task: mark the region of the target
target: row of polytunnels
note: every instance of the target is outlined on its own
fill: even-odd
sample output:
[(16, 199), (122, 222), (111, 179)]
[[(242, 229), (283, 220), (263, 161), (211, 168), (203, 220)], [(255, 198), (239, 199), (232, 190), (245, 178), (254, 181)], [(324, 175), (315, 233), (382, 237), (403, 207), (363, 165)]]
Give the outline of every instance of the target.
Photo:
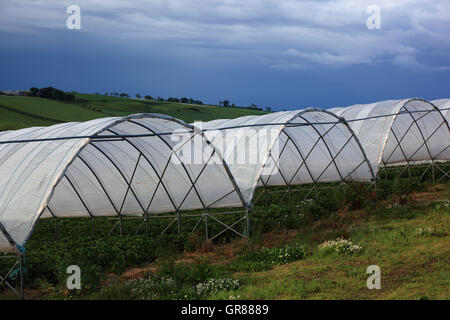
[[(260, 116), (253, 116), (191, 124), (160, 114), (138, 114), (125, 117), (103, 118), (81, 123), (64, 123), (48, 127), (36, 127), (0, 133), (0, 247), (4, 250), (24, 246), (39, 218), (56, 217), (91, 217), (109, 216), (126, 217), (133, 216), (146, 218), (165, 213), (175, 214), (174, 223), (180, 223), (179, 214), (188, 210), (203, 210), (206, 218), (217, 219), (207, 210), (221, 208), (240, 208), (247, 223), (257, 187), (312, 185), (328, 182), (357, 181), (375, 183), (380, 172), (391, 166), (427, 163), (432, 170), (442, 170), (438, 163), (450, 160), (449, 100), (426, 101), (422, 99), (407, 99), (323, 110), (310, 108), (301, 110), (276, 112)], [(442, 178), (448, 179), (449, 173), (444, 171)], [(224, 225), (225, 229), (233, 230), (232, 226)]]

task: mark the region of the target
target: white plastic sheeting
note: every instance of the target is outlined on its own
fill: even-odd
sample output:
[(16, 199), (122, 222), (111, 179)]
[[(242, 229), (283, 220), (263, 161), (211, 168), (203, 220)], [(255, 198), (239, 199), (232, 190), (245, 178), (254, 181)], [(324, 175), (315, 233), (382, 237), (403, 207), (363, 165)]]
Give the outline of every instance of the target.
[[(221, 152), (240, 188), (246, 202), (250, 203), (256, 187), (260, 185), (278, 186), (283, 185), (296, 185), (320, 182), (326, 182), (350, 180), (361, 181), (370, 181), (374, 179), (374, 175), (361, 147), (345, 121), (326, 111), (314, 109), (305, 109), (286, 112), (278, 112), (260, 116), (250, 116), (229, 120), (214, 120), (203, 124), (203, 128), (207, 137)], [(237, 155), (244, 159), (237, 159)]]
[[(141, 114), (123, 118), (106, 118), (80, 123), (66, 123), (44, 128), (31, 128), (9, 132), (1, 136), (1, 141), (24, 140), (69, 137), (80, 137), (84, 138), (0, 144), (0, 223), (16, 244), (23, 245), (29, 236), (37, 219), (41, 216), (74, 217), (78, 216), (131, 215), (142, 216), (146, 214), (211, 207), (243, 206), (242, 198), (237, 187), (222, 161), (220, 154), (211, 147), (202, 135), (181, 121), (162, 115)], [(172, 159), (176, 154), (173, 150), (177, 143), (170, 134), (158, 135), (158, 133), (171, 133), (179, 129), (192, 137), (189, 141), (196, 152), (206, 152), (209, 156), (204, 164), (178, 163)], [(123, 138), (88, 139), (93, 135), (119, 135)], [(8, 245), (3, 234), (0, 240), (0, 247)], [(150, 134), (154, 136), (135, 137)]]
[(436, 107), (440, 109), (444, 117), (446, 118), (447, 122), (450, 122), (450, 99), (441, 99), (437, 100), (431, 101)]
[(1, 231), (0, 234), (0, 250), (3, 251), (10, 251), (7, 249), (13, 249), (8, 240), (2, 233)]
[(343, 117), (347, 120), (360, 141), (375, 172), (379, 170), (380, 166), (401, 164), (435, 160), (450, 160), (450, 151), (449, 147), (450, 139), (448, 124), (438, 109), (430, 103), (421, 99), (407, 99), (385, 101), (364, 105), (356, 105), (344, 108), (333, 108), (328, 110)]

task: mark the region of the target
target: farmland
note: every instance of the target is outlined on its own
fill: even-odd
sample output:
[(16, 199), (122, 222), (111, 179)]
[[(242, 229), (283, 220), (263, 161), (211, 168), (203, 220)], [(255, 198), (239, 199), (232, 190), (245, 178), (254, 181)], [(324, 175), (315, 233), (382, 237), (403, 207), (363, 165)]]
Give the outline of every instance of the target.
[(247, 115), (260, 115), (265, 113), (260, 111), (241, 108), (225, 108), (216, 106), (183, 104), (179, 103), (120, 98), (88, 94), (75, 94), (76, 99), (72, 102), (63, 102), (47, 99), (35, 97), (21, 97), (0, 95), (0, 131), (13, 130), (33, 126), (46, 126), (62, 122), (75, 121), (85, 121), (102, 117), (121, 116), (137, 113), (160, 113), (175, 117), (185, 121), (189, 123), (197, 120), (201, 121), (205, 121), (222, 118), (234, 118)]

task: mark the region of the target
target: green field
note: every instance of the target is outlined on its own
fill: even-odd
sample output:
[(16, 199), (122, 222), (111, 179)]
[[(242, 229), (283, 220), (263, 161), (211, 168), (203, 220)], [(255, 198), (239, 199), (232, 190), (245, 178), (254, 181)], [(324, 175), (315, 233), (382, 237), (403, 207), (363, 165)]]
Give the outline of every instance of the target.
[(168, 115), (185, 121), (189, 123), (196, 121), (206, 121), (223, 118), (234, 118), (249, 115), (260, 115), (266, 113), (261, 111), (244, 109), (245, 108), (225, 108), (216, 106), (200, 105), (194, 105), (177, 103), (128, 99), (97, 95), (89, 94), (76, 94), (76, 99), (72, 102), (61, 102), (49, 99), (30, 97), (21, 97), (0, 95), (0, 131), (13, 130), (33, 126), (46, 126), (62, 122), (75, 121), (85, 121), (97, 118), (115, 116), (124, 116), (137, 113), (159, 113)]

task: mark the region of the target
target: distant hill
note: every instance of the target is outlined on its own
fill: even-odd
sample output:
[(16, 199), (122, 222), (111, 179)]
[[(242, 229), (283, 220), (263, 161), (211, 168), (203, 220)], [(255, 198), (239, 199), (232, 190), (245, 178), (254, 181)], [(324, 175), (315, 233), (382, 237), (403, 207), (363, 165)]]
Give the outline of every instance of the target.
[(168, 115), (185, 121), (189, 123), (197, 120), (202, 121), (206, 121), (224, 118), (234, 118), (249, 115), (261, 115), (267, 113), (261, 111), (245, 109), (246, 108), (227, 108), (215, 106), (203, 105), (197, 105), (169, 102), (152, 101), (137, 99), (130, 99), (90, 94), (75, 94), (75, 100), (71, 102), (64, 102), (48, 99), (33, 97), (12, 96), (0, 95), (0, 131), (11, 130), (34, 126), (47, 126), (58, 123), (73, 121), (85, 121), (97, 118), (113, 116), (124, 116), (136, 113), (159, 113)]

